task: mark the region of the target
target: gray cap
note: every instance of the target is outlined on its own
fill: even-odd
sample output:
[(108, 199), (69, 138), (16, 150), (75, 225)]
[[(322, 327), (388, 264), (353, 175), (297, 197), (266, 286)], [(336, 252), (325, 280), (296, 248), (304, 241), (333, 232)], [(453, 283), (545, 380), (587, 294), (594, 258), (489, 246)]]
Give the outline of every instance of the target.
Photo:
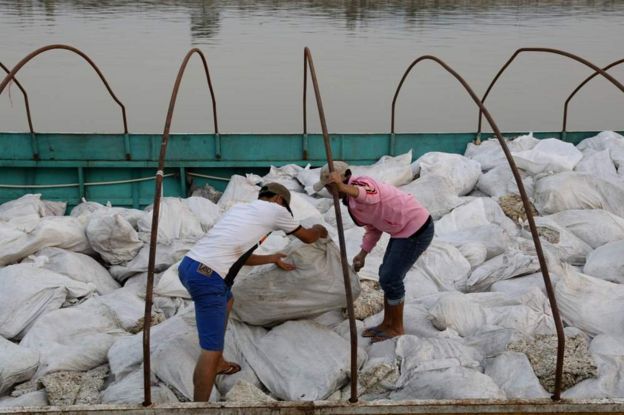
[[(323, 188), (327, 183), (329, 179), (329, 175), (330, 173), (328, 164), (325, 164), (321, 169), (320, 174), (320, 178), (319, 182), (318, 182), (313, 185), (314, 191), (318, 192), (323, 189)], [(346, 172), (349, 168), (348, 164), (342, 161), (334, 161), (333, 163), (334, 171), (338, 172), (344, 178)]]
[(259, 193), (259, 197), (267, 194), (268, 193), (278, 195), (282, 197), (286, 203), (286, 209), (292, 214), (290, 207), (291, 196), (290, 192), (286, 187), (279, 183), (275, 182), (270, 182), (262, 186)]

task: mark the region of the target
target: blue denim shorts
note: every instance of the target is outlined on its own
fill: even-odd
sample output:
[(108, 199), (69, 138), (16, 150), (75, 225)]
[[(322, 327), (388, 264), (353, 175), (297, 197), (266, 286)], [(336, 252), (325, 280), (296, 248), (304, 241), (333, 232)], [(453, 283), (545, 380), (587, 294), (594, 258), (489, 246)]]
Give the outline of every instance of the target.
[(195, 313), (200, 345), (202, 349), (210, 351), (223, 351), (224, 341), (227, 318), (227, 303), (232, 297), (231, 291), (220, 275), (201, 263), (185, 256), (178, 268), (179, 279), (191, 296), (195, 304)]

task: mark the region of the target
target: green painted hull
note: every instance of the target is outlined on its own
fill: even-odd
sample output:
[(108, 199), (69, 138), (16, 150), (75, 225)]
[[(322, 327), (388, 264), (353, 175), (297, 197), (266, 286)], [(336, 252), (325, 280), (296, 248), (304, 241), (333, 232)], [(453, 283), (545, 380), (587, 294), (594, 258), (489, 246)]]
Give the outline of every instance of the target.
[[(44, 199), (66, 201), (71, 206), (78, 204), (82, 198), (103, 203), (108, 201), (117, 206), (142, 207), (153, 202), (155, 173), (161, 144), (161, 134), (56, 134), (0, 133), (0, 203), (18, 198), (27, 193), (41, 193)], [(207, 183), (222, 191), (228, 182), (224, 180), (192, 176), (187, 173), (229, 178), (232, 174), (250, 173), (265, 174), (271, 165), (279, 166), (290, 164), (320, 166), (325, 162), (325, 151), (322, 136), (317, 134), (223, 134), (172, 134), (168, 142), (164, 187), (164, 196), (187, 196), (191, 186), (201, 186)], [(333, 157), (355, 164), (370, 164), (387, 154), (396, 155), (412, 150), (414, 159), (427, 152), (436, 151), (463, 154), (468, 143), (476, 139), (475, 133), (407, 133), (399, 134), (331, 134)], [(576, 144), (585, 138), (593, 136), (598, 132), (569, 132), (562, 138), (561, 133), (541, 132), (533, 134), (538, 138), (555, 137)], [(505, 137), (514, 137), (524, 133), (505, 133)], [(482, 134), (483, 140), (492, 134)]]

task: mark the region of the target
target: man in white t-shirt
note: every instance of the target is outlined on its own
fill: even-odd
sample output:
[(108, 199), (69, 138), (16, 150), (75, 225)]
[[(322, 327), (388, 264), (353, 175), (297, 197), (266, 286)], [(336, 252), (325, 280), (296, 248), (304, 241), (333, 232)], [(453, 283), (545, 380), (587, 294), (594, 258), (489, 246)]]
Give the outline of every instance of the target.
[(189, 292), (195, 304), (195, 311), (201, 351), (194, 373), (194, 401), (209, 401), (216, 374), (232, 374), (241, 370), (238, 364), (225, 361), (222, 356), (227, 318), (233, 304), (233, 297), (230, 289), (236, 275), (243, 265), (259, 265), (273, 263), (285, 270), (293, 270), (293, 266), (282, 260), (286, 255), (279, 253), (271, 255), (254, 255), (253, 252), (272, 231), (281, 230), (289, 235), (293, 235), (305, 243), (312, 243), (321, 238), (327, 237), (327, 230), (321, 225), (317, 224), (310, 228), (304, 228), (295, 221), (290, 210), (290, 191), (279, 183), (267, 183), (259, 192), (258, 200), (247, 204), (237, 204), (227, 211), (219, 221), (187, 254), (180, 264), (178, 270), (181, 282)]

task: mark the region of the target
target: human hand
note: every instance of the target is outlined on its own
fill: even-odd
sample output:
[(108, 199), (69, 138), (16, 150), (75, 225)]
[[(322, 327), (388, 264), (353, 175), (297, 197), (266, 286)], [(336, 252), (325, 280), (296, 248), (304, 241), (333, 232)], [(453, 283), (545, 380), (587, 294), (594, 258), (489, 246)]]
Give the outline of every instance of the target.
[(325, 239), (323, 238), (327, 238), (328, 234), (328, 232), (326, 228), (322, 225), (318, 224), (314, 224), (316, 225), (313, 225), (313, 229), (314, 229), (320, 234), (320, 238)]
[(287, 257), (287, 255), (283, 253), (278, 253), (273, 255), (273, 263), (279, 267), (281, 269), (287, 271), (291, 271), (295, 269), (297, 268), (292, 264), (286, 263), (281, 259)]
[(338, 191), (342, 191), (344, 185), (342, 176), (339, 172), (335, 171), (329, 173), (328, 179), (327, 181), (327, 185), (330, 186), (333, 184)]
[(365, 264), (365, 260), (367, 253), (364, 251), (360, 251), (353, 259), (353, 266), (356, 272), (357, 272), (362, 268), (363, 268)]

